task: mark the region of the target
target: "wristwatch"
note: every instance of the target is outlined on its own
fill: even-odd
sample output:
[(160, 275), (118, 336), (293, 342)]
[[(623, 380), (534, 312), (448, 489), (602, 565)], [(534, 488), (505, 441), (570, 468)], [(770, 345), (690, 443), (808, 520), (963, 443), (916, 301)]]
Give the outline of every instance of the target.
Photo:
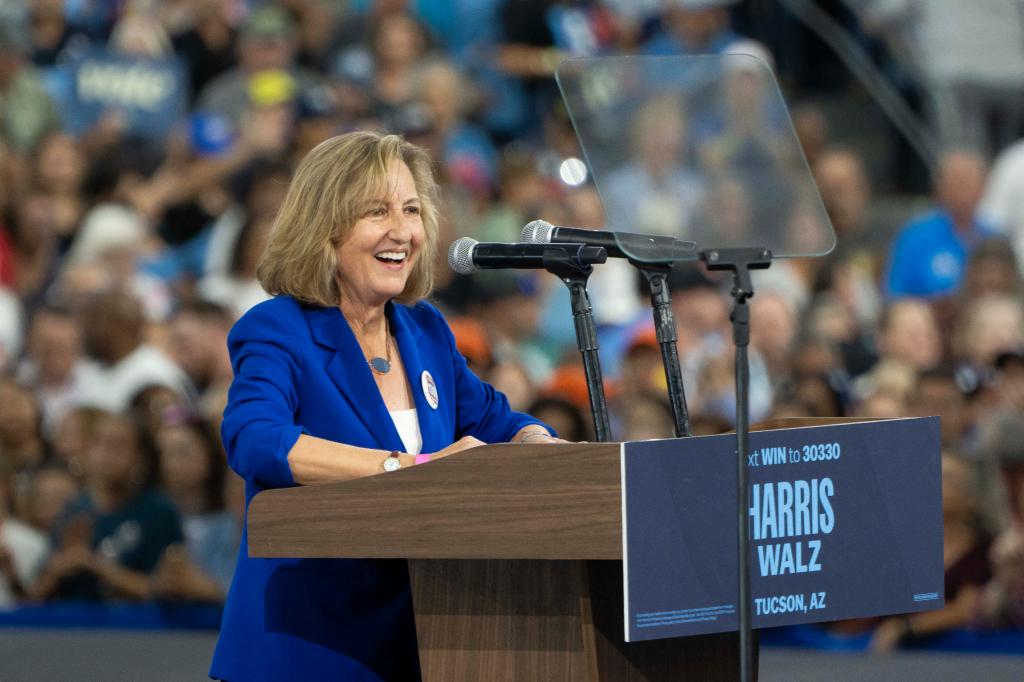
[(382, 462), (382, 468), (384, 472), (391, 472), (396, 471), (401, 468), (401, 462), (399, 458), (400, 452), (396, 450), (395, 451), (391, 451), (387, 458)]

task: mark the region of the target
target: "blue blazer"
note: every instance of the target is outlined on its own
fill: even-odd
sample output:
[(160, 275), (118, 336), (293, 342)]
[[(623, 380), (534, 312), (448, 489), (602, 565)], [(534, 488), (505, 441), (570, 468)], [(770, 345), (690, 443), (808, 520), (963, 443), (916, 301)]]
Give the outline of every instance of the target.
[[(419, 680), (417, 648), (406, 562), (393, 560), (273, 559), (250, 558), (247, 554), (247, 537), (244, 533), (210, 674), (213, 678), (227, 680)], [(295, 485), (286, 456), (301, 433), (374, 450), (405, 450), (351, 329), (338, 309), (303, 305), (282, 295), (251, 308), (235, 325), (227, 339), (234, 372), (221, 433), (230, 466), (246, 480), (246, 502), (263, 489)], [(457, 350), (452, 333), (438, 311), (426, 302), (409, 307), (389, 303), (385, 309), (410, 383), (423, 440), (422, 452), (436, 452), (467, 434), (486, 442), (506, 442), (525, 425), (540, 422), (511, 410), (504, 396), (474, 376)], [(426, 373), (436, 388), (436, 407), (427, 399)]]

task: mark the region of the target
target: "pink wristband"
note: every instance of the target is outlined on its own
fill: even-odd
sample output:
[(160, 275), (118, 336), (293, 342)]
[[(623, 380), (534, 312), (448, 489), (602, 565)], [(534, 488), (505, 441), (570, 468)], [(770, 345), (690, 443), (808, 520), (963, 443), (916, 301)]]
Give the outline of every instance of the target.
[(415, 456), (415, 464), (418, 465), (427, 462), (431, 460), (432, 454), (430, 453), (422, 453)]

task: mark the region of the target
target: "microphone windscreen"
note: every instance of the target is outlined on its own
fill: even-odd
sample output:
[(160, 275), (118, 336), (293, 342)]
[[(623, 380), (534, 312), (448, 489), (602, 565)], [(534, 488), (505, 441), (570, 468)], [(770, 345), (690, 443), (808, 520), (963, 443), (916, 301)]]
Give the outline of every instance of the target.
[(527, 224), (523, 229), (521, 235), (521, 241), (529, 243), (540, 244), (552, 243), (551, 241), (555, 227), (549, 222), (542, 220), (534, 220)]
[(467, 275), (472, 274), (477, 269), (472, 259), (472, 255), (473, 249), (478, 241), (469, 237), (464, 237), (455, 241), (449, 249), (448, 260), (451, 269), (458, 274)]

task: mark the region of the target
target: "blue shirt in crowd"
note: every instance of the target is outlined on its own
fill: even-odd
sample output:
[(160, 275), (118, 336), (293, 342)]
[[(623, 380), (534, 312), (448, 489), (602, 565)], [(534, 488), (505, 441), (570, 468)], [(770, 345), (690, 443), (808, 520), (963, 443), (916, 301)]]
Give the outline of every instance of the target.
[(886, 290), (889, 297), (910, 296), (934, 297), (951, 294), (958, 290), (964, 278), (968, 256), (973, 245), (982, 239), (996, 234), (993, 228), (976, 217), (967, 235), (957, 231), (949, 214), (943, 210), (936, 210), (911, 221), (897, 233), (892, 245), (886, 278)]

